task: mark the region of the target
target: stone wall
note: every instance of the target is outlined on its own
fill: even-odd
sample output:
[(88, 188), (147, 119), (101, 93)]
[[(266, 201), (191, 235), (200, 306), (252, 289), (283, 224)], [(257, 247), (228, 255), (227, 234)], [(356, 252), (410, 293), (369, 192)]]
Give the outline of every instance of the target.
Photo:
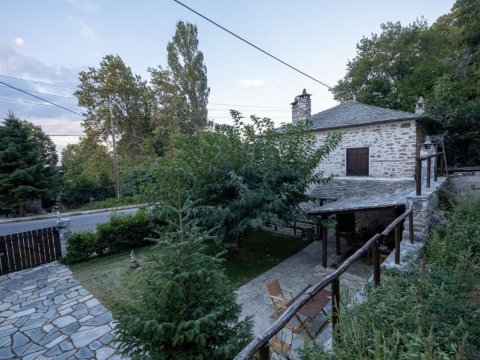
[[(326, 159), (322, 161), (317, 170), (324, 172), (325, 175), (346, 176), (346, 148), (352, 148), (369, 147), (369, 177), (392, 178), (413, 178), (415, 170), (415, 158), (419, 153), (419, 147), (416, 143), (422, 143), (424, 139), (423, 127), (414, 120), (404, 120), (400, 121), (378, 124), (374, 124), (321, 131), (316, 132), (317, 141), (320, 145), (328, 134), (334, 132), (342, 134), (343, 138), (340, 144)], [(417, 129), (422, 131), (417, 133)]]
[[(413, 223), (414, 237), (415, 241), (423, 242), (426, 238), (432, 221), (432, 217), (436, 209), (437, 209), (439, 197), (438, 192), (447, 184), (447, 180), (444, 178), (439, 178), (437, 182), (432, 182), (431, 187), (429, 188), (422, 187), (422, 195), (418, 196), (412, 194), (406, 198), (406, 209), (413, 205)], [(409, 239), (409, 235), (408, 228), (409, 224), (406, 220), (404, 224), (403, 239), (406, 243)]]
[(373, 229), (381, 227), (384, 228), (388, 226), (397, 216), (395, 208), (388, 208), (386, 209), (377, 209), (368, 211), (356, 212), (355, 215), (355, 228), (357, 233), (362, 231), (362, 229)]

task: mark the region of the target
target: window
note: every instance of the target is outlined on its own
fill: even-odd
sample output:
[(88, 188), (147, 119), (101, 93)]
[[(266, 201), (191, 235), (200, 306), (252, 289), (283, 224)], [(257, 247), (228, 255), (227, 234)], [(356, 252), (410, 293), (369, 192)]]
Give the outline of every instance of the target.
[(347, 149), (346, 157), (347, 159), (347, 163), (346, 176), (369, 176), (369, 147), (364, 148), (351, 148)]

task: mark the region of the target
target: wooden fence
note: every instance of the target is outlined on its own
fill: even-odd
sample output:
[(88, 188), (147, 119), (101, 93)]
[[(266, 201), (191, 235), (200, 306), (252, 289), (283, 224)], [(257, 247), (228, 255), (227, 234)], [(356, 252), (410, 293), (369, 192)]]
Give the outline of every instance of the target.
[(283, 312), (272, 325), (257, 336), (236, 356), (234, 360), (243, 360), (252, 359), (255, 354), (258, 353), (260, 360), (266, 360), (270, 358), (269, 342), (278, 332), (282, 330), (301, 308), (317, 294), (328, 286), (332, 285), (332, 323), (334, 336), (338, 336), (338, 328), (336, 329), (338, 321), (340, 309), (340, 277), (353, 263), (359, 259), (371, 248), (373, 256), (373, 275), (374, 285), (378, 286), (381, 280), (380, 265), (380, 251), (379, 247), (382, 239), (388, 235), (391, 231), (395, 230), (395, 263), (400, 264), (400, 244), (403, 221), (409, 216), (409, 234), (410, 242), (414, 244), (413, 219), (413, 213), (412, 206), (397, 218), (381, 233), (376, 234), (371, 238), (359, 249), (332, 273), (328, 275), (316, 284), (312, 286)]
[(37, 266), (43, 264), (57, 260), (61, 257), (61, 248), (58, 228), (54, 227), (50, 227), (41, 229), (13, 234), (5, 235), (0, 236), (0, 274), (5, 274), (16, 271)]

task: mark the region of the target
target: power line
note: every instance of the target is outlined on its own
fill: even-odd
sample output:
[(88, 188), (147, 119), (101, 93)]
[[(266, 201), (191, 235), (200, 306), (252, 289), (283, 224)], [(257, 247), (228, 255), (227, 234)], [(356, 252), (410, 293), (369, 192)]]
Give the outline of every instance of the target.
[[(217, 103), (209, 103), (209, 105), (226, 106), (239, 106), (249, 108), (260, 108), (283, 109), (290, 109), (290, 107), (275, 106), (265, 105), (253, 105), (239, 104)], [(74, 88), (64, 86), (51, 83), (47, 83), (33, 80), (23, 78), (8, 76), (0, 74), (0, 78), (1, 77), (35, 83), (52, 86), (73, 90), (79, 90)], [(62, 97), (75, 99), (75, 97), (44, 92), (29, 90), (31, 92), (47, 95), (57, 96)]]
[[(31, 90), (27, 90), (33, 93), (36, 93), (45, 95), (49, 95), (59, 97), (67, 98), (72, 99), (77, 99), (73, 96), (69, 96), (57, 94), (45, 92)], [(3, 84), (2, 87), (5, 87)], [(26, 89), (21, 89), (24, 90)]]
[(5, 85), (11, 88), (21, 92), (38, 99), (45, 102), (53, 105), (57, 107), (75, 114), (80, 116), (84, 116), (83, 115), (75, 111), (62, 106), (45, 99), (38, 96), (30, 93), (21, 89), (15, 87), (2, 81), (0, 81), (0, 85), (1, 84)]
[(270, 106), (265, 106), (247, 105), (234, 104), (218, 103), (209, 103), (210, 105), (227, 106), (239, 106), (243, 107), (262, 108), (270, 108), (287, 109), (291, 109), (288, 107)]
[(276, 60), (290, 68), (305, 76), (330, 89), (330, 86), (315, 78), (309, 75), (295, 67), (289, 64), (268, 52), (250, 42), (222, 26), (191, 8), (181, 2), (177, 0), (172, 0), (184, 7), (206, 20), (235, 37), (251, 46), (265, 54), (270, 57)]
[(69, 87), (61, 85), (44, 82), (33, 80), (22, 78), (21, 78), (10, 76), (0, 74), (0, 78), (1, 77), (18, 80), (35, 83), (39, 84), (44, 85), (62, 88), (73, 90), (78, 90), (75, 88)]
[[(242, 109), (236, 108), (231, 110), (242, 111), (248, 111), (267, 112), (289, 112), (289, 110), (281, 110), (273, 109), (275, 110), (265, 109)], [(228, 111), (231, 109), (224, 108), (226, 109), (213, 108), (209, 108), (208, 111)]]
[(0, 97), (0, 100), (6, 101), (15, 102), (26, 104), (38, 105), (43, 106), (52, 107), (54, 106), (50, 104), (34, 102), (20, 99), (12, 99), (8, 98)]

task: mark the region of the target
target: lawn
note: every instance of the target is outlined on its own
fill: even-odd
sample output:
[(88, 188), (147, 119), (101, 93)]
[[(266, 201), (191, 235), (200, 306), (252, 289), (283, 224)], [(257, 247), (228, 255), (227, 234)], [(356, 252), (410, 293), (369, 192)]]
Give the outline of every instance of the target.
[[(304, 248), (310, 242), (274, 233), (263, 231), (253, 231), (242, 237), (242, 247), (239, 251), (226, 255), (225, 260), (226, 273), (234, 287), (238, 287)], [(103, 303), (109, 308), (116, 302), (130, 302), (134, 299), (138, 299), (140, 290), (133, 285), (136, 281), (130, 281), (135, 275), (135, 271), (129, 268), (129, 252), (124, 252), (75, 264), (69, 266), (76, 278)], [(135, 251), (135, 255), (141, 263), (147, 261), (148, 257), (152, 252), (152, 246), (148, 246)]]

